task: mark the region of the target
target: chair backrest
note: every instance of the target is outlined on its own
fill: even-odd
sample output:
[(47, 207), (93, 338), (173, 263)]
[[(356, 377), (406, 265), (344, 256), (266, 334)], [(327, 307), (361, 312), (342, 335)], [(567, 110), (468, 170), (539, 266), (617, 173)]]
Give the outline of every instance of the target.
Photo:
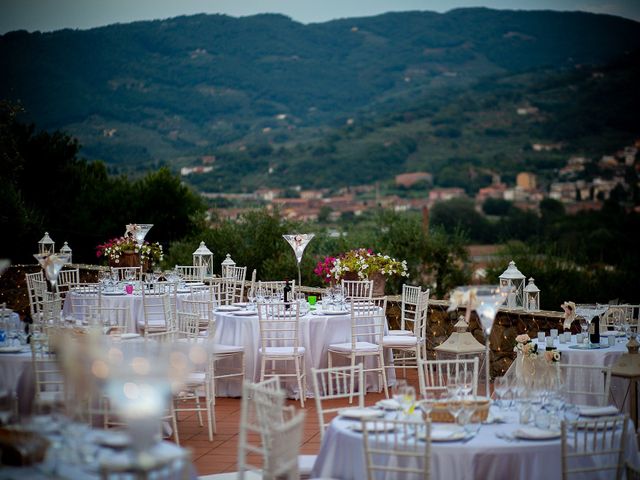
[(605, 478), (612, 478), (621, 479), (624, 469), (624, 458), (628, 418), (625, 414), (620, 416), (588, 420), (584, 420), (569, 422), (563, 421), (561, 427), (562, 471), (562, 478), (566, 480), (573, 475), (577, 478), (597, 478), (596, 472), (610, 472)]
[(426, 338), (427, 318), (429, 303), (430, 290), (428, 288), (425, 292), (419, 292), (417, 309), (415, 318), (413, 320), (413, 328), (414, 334), (417, 338), (422, 339)]
[(121, 307), (109, 306), (100, 305), (102, 306), (93, 305), (88, 307), (87, 313), (86, 317), (89, 325), (102, 325), (106, 334), (127, 333), (132, 324), (131, 317), (131, 309), (126, 306)]
[(182, 302), (182, 307), (183, 311), (198, 315), (199, 319), (199, 327), (200, 331), (207, 330), (207, 336), (211, 338), (215, 337), (215, 326), (214, 303), (208, 300), (202, 300), (184, 299)]
[(111, 267), (111, 271), (113, 276), (119, 281), (128, 281), (126, 280), (135, 281), (142, 281), (142, 267)]
[(36, 324), (41, 329), (50, 326), (59, 326), (62, 322), (62, 300), (57, 292), (50, 292), (44, 291), (41, 303), (41, 314)]
[(302, 439), (304, 425), (305, 411), (299, 411), (279, 424), (271, 425), (269, 434), (270, 438), (268, 453), (269, 460), (266, 465), (263, 471), (263, 478), (270, 479), (286, 478), (293, 479), (299, 478), (298, 456)]
[(65, 385), (61, 369), (56, 355), (52, 351), (49, 335), (39, 335), (37, 336), (32, 336), (30, 344), (31, 348), (35, 390), (35, 399), (38, 404), (46, 399), (50, 402), (55, 398), (56, 403), (64, 401)]
[(326, 428), (337, 412), (348, 405), (341, 404), (336, 404), (335, 400), (340, 399), (349, 399), (349, 403), (352, 403), (353, 399), (357, 399), (357, 407), (364, 407), (364, 398), (366, 386), (364, 382), (364, 376), (362, 363), (354, 366), (336, 367), (321, 369), (312, 368), (313, 389), (319, 423), (321, 438), (323, 438)]
[(372, 480), (380, 478), (401, 478), (405, 480), (428, 480), (430, 476), (431, 450), (431, 423), (389, 419), (381, 419), (379, 420), (363, 420), (361, 426), (363, 433), (363, 439), (368, 479)]
[(60, 271), (58, 277), (57, 281), (56, 286), (60, 292), (64, 292), (71, 289), (80, 283), (80, 277), (78, 268), (74, 269), (64, 269)]
[(352, 299), (350, 303), (351, 321), (351, 338), (352, 348), (355, 349), (358, 342), (365, 342), (377, 344), (381, 348), (386, 325), (386, 311), (387, 297), (377, 297), (370, 300), (360, 299)]
[(609, 393), (611, 381), (611, 366), (607, 367), (595, 365), (571, 364), (566, 364), (558, 363), (556, 365), (559, 370), (560, 379), (564, 387), (564, 392), (567, 400), (571, 402), (585, 405), (604, 406), (608, 404)]
[(401, 328), (403, 331), (406, 327), (406, 322), (410, 322), (413, 324), (416, 316), (419, 298), (419, 294), (421, 293), (421, 287), (403, 284), (401, 303)]
[(177, 311), (177, 337), (180, 338), (185, 339), (191, 342), (195, 342), (199, 338), (200, 324), (201, 319), (199, 313), (181, 311)]
[(69, 290), (64, 298), (65, 310), (65, 319), (76, 321), (83, 321), (87, 320), (89, 309), (93, 307), (101, 308), (102, 304), (102, 285), (99, 283), (78, 283)]
[(28, 274), (30, 273), (25, 274), (28, 295), (30, 307), (30, 313), (31, 317), (35, 322), (37, 316), (39, 316), (41, 309), (42, 292), (46, 291), (46, 284), (42, 270), (38, 271), (39, 272)]
[(145, 336), (152, 332), (177, 331), (175, 299), (177, 288), (176, 283), (164, 282), (155, 282), (152, 289), (141, 288), (143, 309), (143, 323), (138, 327), (143, 327)]
[(268, 348), (279, 347), (285, 347), (292, 348), (295, 356), (298, 352), (300, 347), (299, 324), (299, 306), (296, 302), (288, 303), (281, 302), (279, 303), (261, 303), (257, 304), (260, 334), (260, 342), (263, 356)]
[(373, 280), (342, 280), (341, 285), (343, 289), (344, 297), (347, 299), (371, 299), (373, 295)]
[(247, 381), (243, 382), (238, 448), (238, 469), (241, 479), (245, 471), (253, 470), (258, 471), (263, 467), (249, 463), (250, 455), (259, 455), (267, 465), (269, 461), (269, 451), (271, 438), (269, 432), (269, 426), (281, 423), (285, 401), (285, 392), (280, 389), (278, 376), (259, 383), (251, 383)]
[(477, 357), (472, 359), (425, 360), (419, 360), (419, 366), (420, 384), (424, 390), (420, 394), (426, 398), (428, 392), (438, 393), (447, 391), (447, 381), (457, 376), (459, 372), (472, 372), (472, 394), (477, 396), (478, 384), (479, 359)]
[(223, 267), (223, 276), (221, 282), (221, 299), (224, 304), (230, 304), (243, 301), (247, 267)]
[(201, 266), (185, 265), (176, 265), (175, 268), (176, 273), (185, 281), (196, 282), (203, 282), (206, 271), (206, 266), (202, 265)]
[[(286, 285), (286, 281), (258, 281), (255, 292), (257, 297), (261, 297), (280, 296), (281, 300), (283, 299), (282, 294), (283, 296), (284, 289)], [(293, 280), (289, 282), (292, 294), (295, 290), (295, 281)]]
[(251, 277), (251, 279), (249, 287), (249, 292), (248, 296), (249, 298), (253, 298), (255, 297), (256, 289), (257, 270), (253, 269)]

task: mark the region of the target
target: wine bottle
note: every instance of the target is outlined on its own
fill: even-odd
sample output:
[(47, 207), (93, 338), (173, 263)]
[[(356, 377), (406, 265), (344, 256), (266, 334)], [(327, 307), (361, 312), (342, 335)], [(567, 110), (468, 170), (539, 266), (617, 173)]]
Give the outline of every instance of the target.
[(291, 300), (290, 299), (291, 288), (290, 284), (288, 280), (287, 281), (286, 279), (285, 284), (283, 291), (283, 298), (286, 305), (284, 308), (289, 309), (290, 305), (288, 304)]
[(599, 344), (600, 342), (600, 333), (599, 320), (599, 316), (595, 316), (591, 322), (590, 327), (590, 342), (593, 344)]

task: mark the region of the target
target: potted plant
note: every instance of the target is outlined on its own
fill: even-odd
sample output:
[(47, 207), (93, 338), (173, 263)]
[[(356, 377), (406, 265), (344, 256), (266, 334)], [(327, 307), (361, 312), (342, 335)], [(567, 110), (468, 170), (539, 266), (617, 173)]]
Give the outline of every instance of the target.
[(145, 241), (140, 245), (130, 236), (125, 235), (120, 237), (109, 240), (103, 244), (97, 246), (96, 255), (99, 258), (103, 257), (106, 258), (110, 266), (122, 267), (137, 266), (142, 266), (145, 271), (150, 270), (163, 259), (163, 251), (162, 247), (158, 242), (152, 243)]
[(374, 284), (373, 296), (383, 296), (387, 277), (398, 275), (408, 278), (408, 273), (406, 261), (399, 261), (389, 256), (374, 252), (370, 249), (360, 248), (343, 253), (337, 257), (327, 257), (316, 265), (314, 273), (322, 278), (327, 284), (344, 279), (349, 280), (361, 280), (368, 279), (373, 280)]

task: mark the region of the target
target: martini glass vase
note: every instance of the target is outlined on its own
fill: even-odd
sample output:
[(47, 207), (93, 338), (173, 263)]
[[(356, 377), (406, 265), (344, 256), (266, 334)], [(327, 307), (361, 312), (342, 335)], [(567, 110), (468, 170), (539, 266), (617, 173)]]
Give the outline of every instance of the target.
[(498, 309), (506, 300), (511, 290), (511, 287), (496, 285), (480, 285), (472, 286), (458, 287), (454, 293), (456, 299), (455, 302), (458, 306), (465, 306), (469, 310), (475, 310), (477, 314), (485, 336), (485, 394), (488, 398), (490, 395), (489, 382), (490, 384), (490, 336)]
[(576, 305), (576, 316), (584, 318), (586, 321), (588, 326), (587, 329), (587, 338), (585, 343), (589, 347), (591, 346), (591, 342), (589, 333), (590, 331), (590, 327), (594, 317), (598, 316), (600, 317), (607, 311), (608, 307), (603, 305)]
[(309, 242), (314, 238), (315, 234), (311, 233), (307, 234), (286, 234), (282, 237), (289, 243), (293, 250), (296, 258), (297, 263), (298, 275), (298, 287), (302, 286), (301, 285), (301, 273), (300, 266), (304, 251)]
[(43, 269), (46, 277), (49, 282), (52, 292), (56, 292), (57, 281), (60, 271), (65, 264), (69, 262), (69, 254), (62, 254), (34, 254), (35, 259), (36, 258)]

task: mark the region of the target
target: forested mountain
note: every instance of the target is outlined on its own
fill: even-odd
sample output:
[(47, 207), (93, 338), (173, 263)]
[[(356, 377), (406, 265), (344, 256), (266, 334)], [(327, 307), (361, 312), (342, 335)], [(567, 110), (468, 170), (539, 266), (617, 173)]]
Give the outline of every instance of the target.
[[(499, 11), (475, 8), (454, 10), (447, 13), (406, 12), (304, 25), (280, 15), (260, 15), (238, 18), (221, 15), (201, 15), (115, 25), (83, 31), (65, 30), (49, 33), (11, 32), (0, 37), (0, 98), (23, 103), (28, 115), (40, 128), (65, 130), (79, 139), (84, 157), (102, 160), (121, 171), (144, 170), (162, 163), (176, 167), (195, 163), (202, 156), (216, 156), (213, 173), (198, 176), (195, 183), (204, 189), (225, 190), (302, 181), (318, 185), (332, 184), (339, 173), (358, 167), (365, 172), (358, 181), (372, 181), (405, 170), (425, 169), (453, 177), (468, 164), (510, 169), (529, 161), (526, 147), (534, 141), (565, 141), (577, 147), (589, 147), (594, 135), (611, 144), (640, 134), (626, 115), (637, 102), (637, 50), (640, 46), (640, 23), (616, 17), (575, 12), (525, 11)], [(517, 117), (515, 107), (536, 107), (541, 114)]]

